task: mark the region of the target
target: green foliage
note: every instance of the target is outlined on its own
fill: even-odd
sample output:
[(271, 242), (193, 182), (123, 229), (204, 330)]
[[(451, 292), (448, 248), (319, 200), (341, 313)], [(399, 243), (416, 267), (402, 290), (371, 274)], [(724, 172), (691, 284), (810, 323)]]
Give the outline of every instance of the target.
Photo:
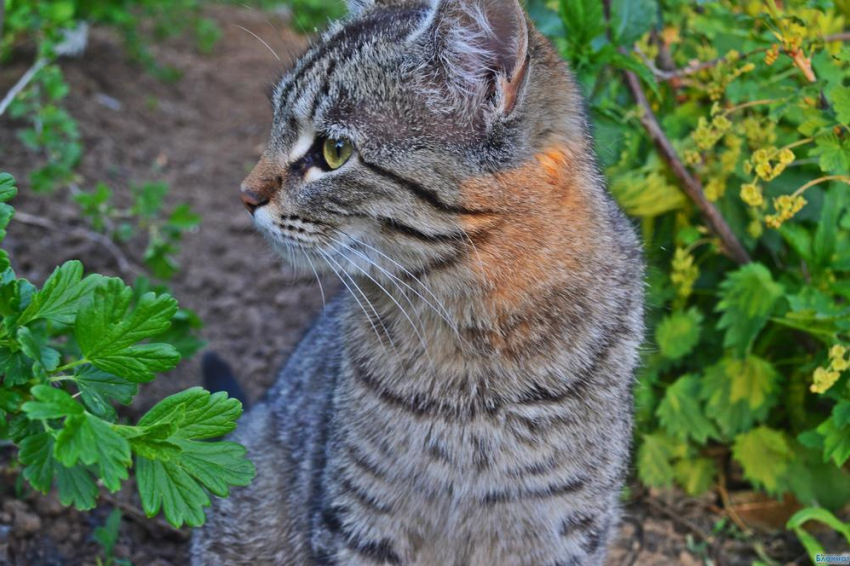
[[(646, 349), (637, 401), (637, 473), (646, 485), (678, 485), (691, 494), (713, 486), (718, 465), (729, 467), (725, 446), (752, 486), (775, 496), (791, 491), (801, 503), (839, 510), (850, 498), (850, 389), (848, 347), (850, 343), (850, 84), (850, 46), (827, 38), (847, 32), (850, 4), (807, 1), (776, 3), (771, 1), (611, 0), (607, 19), (601, 1), (528, 0), (529, 12), (568, 60), (588, 98), (601, 159), (615, 197), (640, 226), (649, 263), (649, 335), (655, 344)], [(622, 76), (624, 68), (636, 74), (675, 156), (701, 184), (706, 197), (753, 260), (742, 266), (730, 261), (712, 225), (684, 194), (680, 181), (640, 120), (648, 108), (636, 107), (634, 93)], [(791, 524), (802, 540), (806, 532)]]
[(793, 530), (806, 550), (813, 564), (818, 564), (817, 554), (827, 554), (821, 545), (814, 536), (804, 529), (803, 525), (810, 521), (820, 523), (829, 527), (843, 536), (849, 545), (850, 543), (850, 524), (846, 524), (842, 522), (826, 509), (814, 507), (809, 507), (799, 511), (788, 520), (787, 527), (789, 530)]
[[(170, 370), (182, 359), (177, 347), (163, 340), (179, 313), (176, 301), (167, 294), (150, 291), (140, 293), (117, 279), (94, 275), (84, 276), (81, 262), (70, 261), (57, 268), (40, 289), (17, 277), (9, 265), (0, 276), (0, 311), (3, 317), (0, 333), (0, 367), (4, 378), (0, 387), (0, 437), (16, 445), (25, 480), (36, 490), (45, 493), (56, 484), (62, 503), (83, 510), (94, 508), (100, 486), (115, 493), (129, 477), (129, 468), (135, 468), (139, 492), (146, 514), (154, 517), (162, 508), (167, 520), (176, 526), (202, 524), (210, 493), (226, 498), (232, 485), (246, 485), (254, 477), (254, 467), (245, 457), (245, 448), (231, 442), (211, 441), (232, 431), (242, 411), (240, 403), (222, 393), (213, 395), (197, 387), (172, 396), (155, 405), (135, 426), (120, 423), (112, 402), (129, 404), (138, 391), (138, 384), (152, 381), (157, 373)], [(0, 177), (0, 195), (4, 208), (16, 192), (13, 179), (4, 173)], [(107, 525), (100, 538), (109, 558), (115, 526)]]
[(93, 538), (101, 547), (103, 558), (97, 557), (97, 566), (130, 566), (130, 561), (115, 558), (114, 553), (114, 549), (118, 541), (122, 516), (120, 510), (114, 508), (108, 516), (104, 525), (97, 527), (94, 531)]

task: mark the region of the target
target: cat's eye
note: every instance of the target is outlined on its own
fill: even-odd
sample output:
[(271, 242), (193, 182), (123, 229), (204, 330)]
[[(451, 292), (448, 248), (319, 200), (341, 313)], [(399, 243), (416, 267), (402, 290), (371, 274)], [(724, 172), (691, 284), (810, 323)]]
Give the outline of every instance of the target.
[(323, 157), (329, 169), (334, 170), (338, 169), (344, 165), (351, 157), (354, 151), (353, 145), (349, 140), (342, 138), (337, 139), (333, 138), (327, 138), (323, 145)]

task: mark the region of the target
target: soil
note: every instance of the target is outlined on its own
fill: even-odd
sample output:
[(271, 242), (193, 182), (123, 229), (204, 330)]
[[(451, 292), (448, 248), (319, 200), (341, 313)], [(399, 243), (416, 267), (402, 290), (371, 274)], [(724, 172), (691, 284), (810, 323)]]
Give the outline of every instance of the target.
[[(207, 10), (224, 32), (211, 54), (199, 54), (192, 39), (167, 40), (150, 47), (158, 61), (178, 69), (183, 77), (173, 83), (160, 81), (129, 60), (119, 37), (107, 30), (93, 28), (85, 56), (61, 63), (72, 91), (64, 104), (79, 123), (85, 148), (77, 185), (89, 189), (102, 180), (126, 202), (130, 184), (163, 180), (171, 186), (170, 203), (187, 203), (204, 218), (199, 229), (186, 238), (180, 257), (181, 270), (170, 285), (181, 304), (196, 311), (207, 325), (201, 333), (209, 348), (230, 362), (252, 401), (264, 393), (305, 327), (323, 305), (316, 281), (298, 280), (284, 268), (252, 226), (236, 195), (239, 183), (263, 151), (271, 114), (265, 91), (306, 44), (305, 38), (289, 30), (286, 18), (245, 8), (218, 7)], [(114, 497), (103, 497), (99, 508), (89, 514), (63, 508), (54, 495), (46, 497), (28, 491), (16, 470), (3, 466), (0, 472), (0, 565), (64, 565), (95, 564), (102, 551), (92, 536), (114, 506), (121, 508), (124, 517), (115, 556), (143, 566), (187, 565), (188, 531), (171, 529), (161, 520), (144, 519), (131, 484)], [(670, 564), (750, 564), (756, 557), (753, 544), (737, 540), (731, 528), (715, 529), (720, 517), (715, 496), (696, 501), (672, 493), (644, 494), (636, 486), (620, 535), (614, 543), (609, 564), (665, 565)], [(28, 191), (26, 177), (38, 160), (19, 143), (13, 131), (20, 125), (5, 117), (0, 118), (0, 168), (17, 176), (22, 190), (14, 204), (18, 211), (55, 223), (55, 230), (14, 221), (5, 242), (19, 275), (40, 284), (54, 266), (70, 259), (82, 259), (88, 270), (130, 278), (102, 244), (63, 227), (82, 226), (68, 190), (40, 196)], [(158, 399), (201, 382), (198, 356), (142, 390), (127, 416), (138, 417)], [(787, 535), (758, 537), (764, 552), (784, 563), (805, 563), (803, 550)], [(0, 92), (5, 93), (30, 64), (26, 53), (0, 70)], [(132, 262), (139, 263), (138, 251), (129, 246), (124, 250)], [(0, 465), (11, 460), (8, 448), (0, 448)], [(339, 289), (330, 281), (323, 281), (326, 294)]]

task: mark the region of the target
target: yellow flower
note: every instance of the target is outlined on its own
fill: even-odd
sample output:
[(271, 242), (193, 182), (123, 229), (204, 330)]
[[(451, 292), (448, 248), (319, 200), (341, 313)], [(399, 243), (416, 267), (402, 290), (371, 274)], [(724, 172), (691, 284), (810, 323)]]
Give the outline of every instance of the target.
[(684, 155), (685, 162), (689, 165), (694, 166), (700, 164), (702, 160), (701, 154), (699, 152), (692, 150), (685, 150)]
[(756, 183), (750, 183), (742, 185), (740, 196), (745, 203), (752, 207), (760, 207), (764, 205), (765, 201), (761, 188)]
[(814, 373), (813, 378), (813, 383), (810, 390), (815, 393), (822, 394), (828, 391), (838, 380), (840, 376), (840, 373), (835, 371), (829, 371), (823, 368), (817, 368)]
[(762, 148), (757, 150), (753, 153), (753, 162), (759, 165), (769, 163), (770, 159), (770, 154), (767, 150)]
[(829, 355), (831, 359), (842, 358), (846, 357), (846, 350), (844, 346), (838, 345), (834, 345), (830, 350)]
[(765, 65), (771, 66), (778, 60), (779, 54), (779, 45), (774, 43), (765, 55)]
[(725, 193), (726, 185), (726, 180), (718, 177), (713, 177), (705, 184), (705, 192), (706, 198), (710, 201), (715, 202), (722, 198)]
[(671, 265), (672, 268), (670, 278), (677, 290), (679, 297), (685, 299), (691, 295), (695, 283), (699, 276), (699, 268), (695, 265), (694, 256), (689, 253), (683, 248), (677, 248)]
[(795, 155), (793, 151), (787, 148), (780, 150), (778, 157), (780, 164), (785, 165), (790, 165), (795, 159)]
[(836, 345), (831, 348), (829, 355), (831, 363), (830, 369), (835, 371), (842, 372), (846, 370), (850, 367), (850, 361), (846, 357), (846, 349), (840, 345)]
[(773, 178), (773, 168), (769, 162), (761, 162), (756, 165), (755, 170), (756, 174), (761, 178), (768, 181)]

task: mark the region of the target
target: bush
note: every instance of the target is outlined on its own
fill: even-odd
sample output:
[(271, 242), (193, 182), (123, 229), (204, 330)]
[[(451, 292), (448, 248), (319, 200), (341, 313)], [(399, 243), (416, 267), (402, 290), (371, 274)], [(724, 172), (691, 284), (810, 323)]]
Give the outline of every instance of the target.
[(850, 385), (847, 378), (850, 319), (850, 174), (850, 50), (845, 44), (850, 2), (806, 1), (697, 2), (682, 0), (564, 0), (530, 2), (530, 11), (572, 65), (590, 101), (599, 150), (613, 192), (627, 212), (640, 223), (649, 262), (649, 342), (637, 392), (638, 437), (637, 468), (640, 479), (650, 486), (678, 485), (694, 496), (724, 480), (720, 471), (739, 468), (749, 484), (777, 498), (792, 493), (800, 503), (838, 510), (850, 500), (850, 478), (845, 467), (850, 453)]
[[(23, 279), (17, 278), (6, 252), (0, 249), (0, 363), (4, 376), (0, 392), (0, 437), (16, 445), (24, 477), (35, 490), (45, 493), (56, 483), (61, 503), (85, 510), (94, 508), (99, 490), (98, 483), (111, 492), (118, 491), (134, 466), (139, 494), (146, 515), (154, 516), (162, 509), (167, 520), (175, 526), (204, 524), (203, 507), (210, 505), (209, 493), (226, 498), (231, 485), (246, 485), (254, 477), (254, 467), (245, 457), (245, 448), (232, 442), (203, 442), (232, 432), (242, 411), (239, 401), (195, 387), (159, 402), (133, 426), (120, 422), (114, 404), (128, 405), (137, 393), (139, 385), (153, 381), (156, 373), (171, 370), (182, 359), (176, 343), (170, 343), (172, 323), (179, 314), (177, 303), (170, 295), (153, 292), (138, 293), (118, 279), (94, 275), (83, 277), (82, 263), (73, 260), (57, 268), (40, 289)], [(6, 203), (17, 193), (12, 176), (0, 173), (0, 243), (15, 210)]]

